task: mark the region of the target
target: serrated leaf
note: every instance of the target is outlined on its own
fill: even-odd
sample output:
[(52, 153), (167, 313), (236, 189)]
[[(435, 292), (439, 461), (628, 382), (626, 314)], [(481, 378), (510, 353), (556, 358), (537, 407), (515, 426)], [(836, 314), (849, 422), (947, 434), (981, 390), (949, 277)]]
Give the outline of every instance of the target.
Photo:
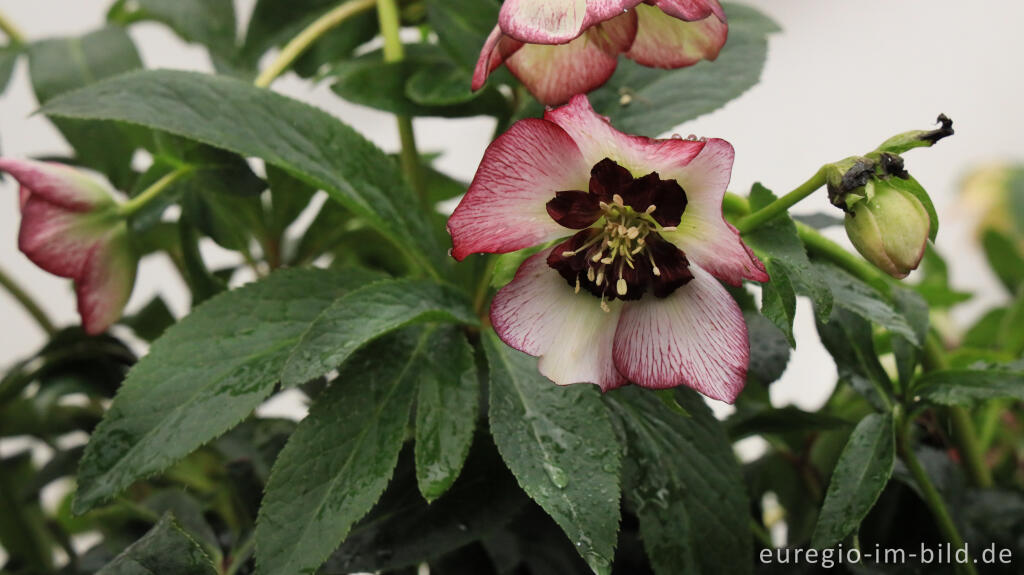
[(420, 367), (416, 407), (415, 450), (416, 475), (419, 490), (428, 502), (435, 500), (447, 491), (458, 477), (470, 448), (479, 411), (479, 381), (472, 349), (459, 329), (451, 326), (437, 328), (433, 335), (432, 351)]
[(620, 515), (619, 511), (621, 454), (608, 412), (596, 387), (584, 385), (558, 387), (538, 372), (536, 359), (506, 346), (489, 330), (484, 337), (484, 347), (490, 368), (490, 427), (498, 450), (524, 490), (558, 523), (583, 558), (595, 572), (602, 575), (610, 573)]
[(80, 467), (74, 509), (79, 514), (114, 496), (136, 480), (157, 473), (241, 421), (273, 391), (289, 353), (309, 325), (341, 294), (379, 277), (369, 272), (348, 269), (343, 273), (320, 270), (292, 270), (273, 274), (267, 279), (211, 299), (165, 333), (130, 372), (102, 423), (95, 429)]
[(236, 17), (232, 0), (176, 0), (172, 2), (161, 0), (119, 0), (108, 13), (108, 20), (124, 24), (145, 20), (157, 21), (166, 25), (185, 41), (202, 44), (207, 47), (212, 55), (224, 59), (231, 58), (236, 50)]
[(465, 70), (472, 71), (475, 66), (488, 35), (498, 21), (499, 3), (494, 0), (426, 0), (428, 20), (438, 35), (440, 43), (451, 55), (454, 60)]
[(904, 316), (897, 312), (884, 296), (872, 287), (845, 271), (830, 264), (818, 263), (813, 266), (825, 278), (833, 293), (835, 305), (855, 314), (894, 333), (902, 336), (916, 346), (923, 343), (918, 337), (917, 333)]
[[(930, 322), (928, 304), (916, 291), (899, 287), (893, 289), (892, 297), (895, 309), (907, 320), (920, 343), (926, 340)], [(920, 358), (920, 348), (901, 335), (893, 335), (892, 342), (892, 348), (897, 368), (900, 383), (905, 387), (910, 385)]]
[(841, 455), (834, 471), (812, 539), (812, 546), (818, 550), (833, 546), (856, 529), (878, 499), (891, 477), (895, 461), (895, 441), (893, 417), (890, 413), (882, 414), (875, 413), (867, 416), (857, 425)]
[(249, 157), (256, 157), (281, 168), (316, 188), (325, 190), (330, 196), (395, 243), (404, 255), (422, 263), (427, 254), (433, 255), (435, 264), (444, 263), (444, 251), (430, 229), (426, 214), (409, 206), (417, 206), (417, 201), (391, 158), (351, 128), (327, 113), (276, 93), (231, 78), (176, 71), (145, 71), (121, 76), (57, 98), (46, 104), (41, 112), (52, 117), (114, 121), (146, 126)]
[(927, 401), (943, 405), (971, 406), (987, 400), (1005, 398), (1024, 400), (1024, 371), (1007, 367), (996, 366), (988, 370), (972, 369), (958, 369), (937, 371), (926, 374), (917, 381), (915, 389), (916, 395)]
[(282, 383), (286, 386), (299, 385), (328, 373), (342, 363), (361, 346), (386, 333), (414, 323), (433, 322), (446, 322), (474, 325), (479, 322), (465, 294), (453, 288), (424, 280), (386, 280), (366, 286), (339, 299), (323, 312), (304, 334), (289, 358), (282, 374)]
[(721, 425), (696, 393), (682, 389), (674, 395), (692, 416), (681, 417), (646, 390), (629, 386), (610, 393), (607, 398), (624, 433), (622, 440), (628, 447), (628, 456), (624, 462), (624, 493), (640, 519), (640, 534), (655, 574), (674, 575), (682, 573), (730, 573), (739, 575), (752, 572), (752, 544), (749, 527), (749, 505), (740, 469)]
[(860, 316), (837, 306), (833, 311), (828, 323), (817, 322), (817, 328), (822, 342), (831, 355), (837, 367), (840, 380), (847, 381), (871, 403), (876, 409), (885, 410), (886, 406), (884, 400), (878, 394), (877, 387), (887, 390), (891, 389), (891, 381), (878, 359), (878, 354), (875, 349), (871, 324)]
[(217, 575), (218, 571), (198, 544), (175, 524), (170, 514), (167, 514), (145, 535), (119, 555), (110, 563), (98, 571), (96, 575), (151, 575), (155, 573), (162, 575)]
[(715, 62), (701, 62), (691, 67), (667, 71), (644, 67), (625, 59), (620, 59), (617, 72), (603, 88), (591, 93), (590, 99), (598, 113), (609, 116), (617, 128), (626, 132), (654, 136), (692, 119), (716, 110), (758, 83), (766, 59), (769, 35), (779, 30), (776, 24), (754, 8), (737, 4), (722, 3), (728, 17), (729, 39)]
[(352, 525), (369, 511), (384, 491), (393, 473), (404, 438), (416, 382), (422, 363), (434, 350), (430, 344), (433, 334), (430, 329), (414, 329), (400, 332), (378, 340), (360, 352), (342, 367), (339, 376), (315, 401), (308, 417), (301, 422), (278, 457), (269, 480), (256, 527), (256, 550), (257, 572), (264, 575), (292, 575), (296, 573), (313, 573), (344, 540)]
[(763, 316), (753, 311), (745, 311), (744, 316), (748, 330), (748, 340), (750, 347), (750, 353), (749, 366), (747, 375), (750, 380), (766, 385), (773, 383), (781, 377), (785, 371), (791, 356), (790, 343), (785, 334), (773, 323)]

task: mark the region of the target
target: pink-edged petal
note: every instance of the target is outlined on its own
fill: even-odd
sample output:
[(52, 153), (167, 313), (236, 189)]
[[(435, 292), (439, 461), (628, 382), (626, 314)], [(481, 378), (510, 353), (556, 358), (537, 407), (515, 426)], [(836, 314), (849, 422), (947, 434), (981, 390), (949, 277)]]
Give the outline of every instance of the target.
[(587, 0), (507, 0), (503, 3), (499, 16), (499, 24), (505, 34), (524, 42), (542, 44), (563, 44), (576, 38), (583, 32), (587, 18)]
[(471, 87), (473, 91), (479, 90), (485, 85), (490, 73), (502, 65), (508, 58), (522, 47), (523, 43), (507, 36), (502, 33), (500, 26), (495, 26), (484, 45), (475, 68)]
[(73, 278), (81, 274), (87, 258), (97, 244), (103, 240), (104, 230), (93, 222), (94, 216), (71, 211), (49, 202), (33, 193), (22, 208), (22, 217), (18, 241), (19, 249), (34, 263), (45, 271), (62, 277)]
[(83, 329), (86, 333), (94, 335), (102, 333), (120, 318), (127, 303), (133, 288), (136, 271), (136, 259), (132, 253), (124, 227), (121, 226), (109, 232), (102, 242), (98, 243), (90, 253), (80, 276), (75, 279), (78, 310), (81, 317)]
[(597, 298), (585, 292), (577, 294), (558, 273), (547, 265), (546, 260), (551, 250), (546, 250), (531, 257), (521, 266), (512, 282), (500, 290), (492, 302), (490, 317), (496, 333), (506, 344), (525, 353), (540, 357), (539, 371), (557, 384), (589, 383), (598, 384), (604, 391), (625, 385), (626, 380), (614, 367), (612, 346), (622, 306), (620, 302), (611, 302), (610, 311), (603, 311)]
[(97, 181), (78, 170), (63, 164), (6, 158), (0, 158), (0, 170), (6, 171), (20, 183), (22, 196), (27, 193), (37, 196), (70, 211), (84, 212), (112, 202), (111, 194)]
[(687, 21), (694, 21), (701, 20), (709, 16), (713, 15), (723, 22), (726, 22), (726, 14), (717, 0), (648, 0), (646, 4), (651, 4), (658, 7), (664, 12), (676, 18)]
[(711, 398), (732, 403), (743, 388), (749, 361), (749, 348), (746, 325), (739, 307), (723, 286), (708, 273), (696, 266), (690, 266), (695, 278), (663, 300), (649, 296), (639, 301), (627, 303), (623, 308), (614, 340), (614, 361), (619, 372), (637, 385), (660, 389), (686, 385)]
[(670, 69), (693, 65), (703, 59), (712, 60), (716, 59), (726, 41), (728, 34), (728, 25), (713, 14), (697, 21), (686, 21), (670, 15), (652, 6), (640, 5), (636, 10), (639, 21), (638, 34), (626, 56), (644, 66)]
[(507, 67), (543, 105), (556, 105), (566, 102), (575, 95), (589, 92), (603, 85), (613, 75), (618, 63), (618, 53), (611, 54), (606, 51), (609, 43), (605, 41), (594, 41), (590, 32), (564, 45), (526, 44), (506, 60)]
[(587, 189), (590, 170), (572, 139), (559, 126), (540, 119), (525, 119), (515, 124), (488, 147), (469, 190), (448, 221), (448, 229), (453, 241), (453, 255), (458, 261), (473, 253), (504, 253), (519, 250), (567, 235), (567, 229), (555, 222), (548, 213), (546, 205), (558, 191)]

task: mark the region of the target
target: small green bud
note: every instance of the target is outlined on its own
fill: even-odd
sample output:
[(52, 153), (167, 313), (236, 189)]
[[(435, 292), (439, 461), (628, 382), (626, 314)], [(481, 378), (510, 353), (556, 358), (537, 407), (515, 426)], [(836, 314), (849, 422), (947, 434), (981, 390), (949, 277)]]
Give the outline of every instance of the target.
[(859, 201), (849, 202), (845, 225), (848, 236), (860, 254), (877, 267), (896, 279), (902, 279), (919, 266), (924, 252), (932, 225), (927, 209), (915, 195), (885, 179), (873, 179), (858, 192), (850, 194), (860, 196)]

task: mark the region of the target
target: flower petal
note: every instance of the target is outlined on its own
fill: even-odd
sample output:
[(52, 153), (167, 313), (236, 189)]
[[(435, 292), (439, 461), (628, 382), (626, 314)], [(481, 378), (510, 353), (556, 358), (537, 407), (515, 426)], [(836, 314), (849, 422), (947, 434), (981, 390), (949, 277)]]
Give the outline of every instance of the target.
[(110, 193), (97, 181), (74, 168), (57, 163), (0, 158), (0, 169), (7, 172), (19, 182), (22, 188), (22, 198), (28, 193), (36, 195), (67, 210), (81, 212), (88, 211), (105, 204), (113, 202)]
[(95, 226), (90, 215), (71, 211), (45, 200), (41, 196), (32, 194), (22, 208), (22, 219), (18, 237), (19, 248), (31, 261), (44, 270), (55, 275), (73, 279), (81, 274), (88, 256), (103, 236), (103, 228)]
[(690, 22), (704, 19), (713, 14), (722, 22), (726, 22), (726, 14), (717, 0), (656, 0), (653, 2), (648, 2), (660, 8), (664, 12), (676, 18)]
[(611, 312), (602, 311), (597, 297), (585, 292), (577, 294), (558, 273), (545, 263), (551, 250), (545, 250), (531, 257), (521, 266), (512, 282), (500, 290), (492, 303), (490, 317), (496, 333), (507, 345), (534, 356), (540, 356), (539, 367), (541, 373), (559, 385), (585, 382), (597, 384), (605, 391), (625, 385), (626, 379), (616, 371), (613, 361), (612, 345), (622, 307), (620, 302), (610, 302)]
[(563, 45), (526, 44), (506, 60), (507, 67), (543, 105), (556, 105), (566, 102), (574, 95), (589, 92), (601, 86), (613, 75), (618, 63), (618, 54), (609, 54), (603, 49), (604, 44), (593, 41), (589, 33)]
[(131, 294), (136, 272), (136, 260), (131, 251), (124, 226), (108, 232), (104, 240), (95, 245), (84, 265), (82, 275), (75, 280), (78, 309), (84, 330), (89, 334), (94, 335), (102, 333), (120, 318)]
[(558, 125), (539, 119), (525, 119), (517, 123), (488, 147), (473, 182), (464, 198), (448, 221), (448, 230), (453, 240), (453, 256), (460, 261), (471, 253), (506, 253), (539, 244), (566, 235), (566, 230), (549, 216), (546, 205), (558, 191), (586, 189), (589, 178), (589, 169), (572, 139)]
[(644, 0), (506, 0), (502, 6), (499, 18), (499, 25), (505, 34), (523, 42), (535, 44), (565, 44), (577, 38), (586, 30), (621, 15)]
[(475, 68), (471, 86), (473, 91), (477, 91), (485, 85), (490, 73), (502, 65), (506, 60), (523, 46), (522, 42), (513, 39), (503, 34), (499, 25), (495, 26), (485, 43)]
[(626, 56), (644, 66), (671, 69), (693, 65), (703, 59), (712, 60), (716, 59), (726, 41), (728, 34), (728, 25), (713, 14), (697, 21), (685, 21), (649, 5), (642, 5), (635, 8), (639, 19), (637, 36)]
[(686, 385), (711, 398), (732, 403), (744, 386), (749, 359), (749, 348), (746, 325), (739, 307), (726, 290), (707, 272), (696, 266), (690, 266), (694, 279), (663, 300), (648, 296), (637, 302), (629, 302), (624, 306), (614, 339), (614, 361), (619, 372), (638, 385), (651, 388), (667, 388)]

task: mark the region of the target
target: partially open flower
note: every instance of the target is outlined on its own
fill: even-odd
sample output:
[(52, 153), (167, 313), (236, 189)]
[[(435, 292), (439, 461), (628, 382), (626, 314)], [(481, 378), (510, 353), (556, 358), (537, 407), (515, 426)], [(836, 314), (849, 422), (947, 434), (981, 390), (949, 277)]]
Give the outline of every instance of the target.
[(461, 260), (473, 252), (504, 253), (558, 240), (558, 244), (531, 257), (521, 266), (512, 282), (499, 291), (491, 306), (491, 321), (498, 335), (510, 346), (540, 358), (539, 370), (559, 385), (590, 381), (607, 390), (632, 382), (652, 389), (687, 385), (712, 398), (732, 402), (743, 387), (749, 356), (746, 328), (740, 308), (717, 279), (737, 286), (745, 279), (768, 281), (764, 268), (722, 216), (722, 200), (730, 178), (734, 149), (724, 140), (651, 139), (623, 134), (594, 112), (585, 96), (576, 96), (567, 106), (547, 112), (544, 118), (519, 121), (488, 148), (469, 191), (448, 222), (455, 257)]
[(867, 260), (894, 278), (901, 279), (917, 268), (924, 254), (932, 224), (928, 212), (920, 200), (911, 193), (899, 187), (893, 179), (872, 179), (863, 189), (862, 198), (855, 202), (848, 201), (849, 209), (845, 219), (845, 228), (850, 239), (856, 248)]
[(19, 233), (19, 248), (32, 262), (49, 273), (74, 280), (79, 310), (84, 330), (91, 334), (101, 333), (120, 317), (133, 287), (137, 261), (130, 246), (125, 222), (116, 212), (117, 206), (108, 191), (97, 182), (75, 169), (61, 164), (0, 158), (0, 170), (6, 171), (20, 183), (20, 205), (22, 217)]
[(728, 31), (725, 14), (717, 0), (507, 0), (502, 6), (499, 21), (483, 48), (474, 73), (473, 90), (481, 89), (489, 74), (504, 63), (538, 100), (547, 105), (562, 104), (575, 94), (586, 93), (603, 85), (614, 74), (620, 53), (644, 66), (672, 69), (693, 65), (703, 59), (715, 60), (725, 42)]

